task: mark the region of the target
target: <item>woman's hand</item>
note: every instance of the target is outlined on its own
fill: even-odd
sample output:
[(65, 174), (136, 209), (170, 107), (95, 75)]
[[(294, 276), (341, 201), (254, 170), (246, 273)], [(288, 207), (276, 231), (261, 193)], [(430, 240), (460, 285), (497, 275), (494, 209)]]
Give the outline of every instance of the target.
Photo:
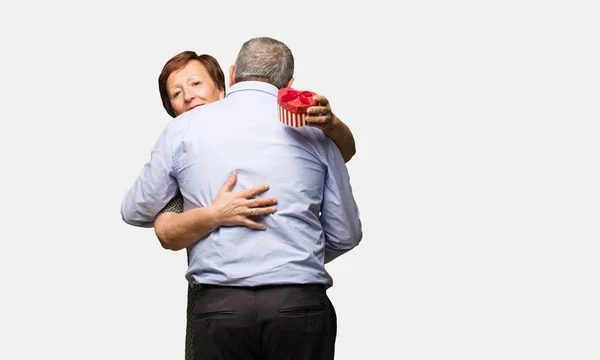
[(353, 157), (356, 152), (355, 141), (352, 133), (346, 124), (343, 123), (331, 110), (330, 104), (326, 97), (319, 95), (313, 96), (313, 100), (318, 101), (319, 105), (312, 106), (307, 109), (307, 115), (305, 119), (307, 125), (321, 129), (325, 135), (332, 139), (340, 151), (345, 162), (347, 162)]
[(314, 95), (313, 100), (318, 102), (319, 105), (312, 106), (307, 109), (307, 115), (305, 119), (307, 125), (321, 129), (324, 133), (330, 137), (333, 132), (340, 126), (340, 121), (332, 112), (328, 99), (324, 96), (320, 95)]
[(264, 215), (274, 213), (276, 210), (277, 199), (273, 198), (261, 198), (255, 199), (254, 197), (268, 190), (269, 185), (261, 185), (236, 193), (232, 192), (237, 179), (237, 173), (234, 171), (230, 177), (221, 189), (209, 207), (218, 226), (236, 226), (241, 225), (260, 230), (266, 229), (266, 226), (251, 219), (252, 216)]

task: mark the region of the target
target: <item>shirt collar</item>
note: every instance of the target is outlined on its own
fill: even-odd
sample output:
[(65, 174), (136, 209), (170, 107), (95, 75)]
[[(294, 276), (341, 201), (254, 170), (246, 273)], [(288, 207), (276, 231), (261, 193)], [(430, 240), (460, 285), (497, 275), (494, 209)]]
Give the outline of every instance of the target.
[(278, 89), (273, 85), (265, 82), (257, 81), (242, 81), (231, 86), (228, 91), (226, 97), (232, 94), (240, 91), (249, 90), (253, 90), (267, 93), (277, 97), (278, 93)]

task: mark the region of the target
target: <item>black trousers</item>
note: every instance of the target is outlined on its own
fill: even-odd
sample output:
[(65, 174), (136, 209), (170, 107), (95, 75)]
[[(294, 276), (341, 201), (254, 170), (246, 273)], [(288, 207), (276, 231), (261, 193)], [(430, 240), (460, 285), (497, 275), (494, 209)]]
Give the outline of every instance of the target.
[(324, 285), (280, 285), (248, 288), (243, 287), (202, 286), (197, 290), (193, 312), (194, 320), (193, 358), (197, 360), (330, 360), (334, 358), (334, 352), (337, 324), (335, 311), (328, 297)]

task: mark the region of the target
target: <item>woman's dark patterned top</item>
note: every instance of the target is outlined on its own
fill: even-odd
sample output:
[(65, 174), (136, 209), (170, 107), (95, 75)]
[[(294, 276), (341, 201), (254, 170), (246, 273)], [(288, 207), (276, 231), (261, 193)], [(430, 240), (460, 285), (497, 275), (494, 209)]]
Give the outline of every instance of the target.
[[(195, 333), (193, 311), (195, 299), (198, 290), (188, 285), (188, 299), (186, 315), (186, 327), (185, 350), (185, 360), (193, 360), (193, 345), (194, 331)], [(183, 213), (183, 198), (179, 190), (175, 197), (169, 201), (169, 203), (156, 215), (155, 220), (163, 213), (166, 212)], [(189, 251), (188, 253), (188, 263), (189, 261)]]
[(182, 213), (183, 211), (183, 199), (182, 194), (178, 191), (177, 193), (161, 211), (156, 215), (155, 220), (163, 213), (166, 212)]

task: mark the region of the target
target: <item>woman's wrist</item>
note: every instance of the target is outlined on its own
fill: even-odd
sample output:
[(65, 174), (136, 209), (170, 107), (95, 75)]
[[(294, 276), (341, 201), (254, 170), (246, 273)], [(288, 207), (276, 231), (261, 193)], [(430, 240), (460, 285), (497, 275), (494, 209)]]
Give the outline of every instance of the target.
[(222, 220), (220, 214), (213, 204), (209, 205), (209, 206), (204, 208), (204, 211), (206, 211), (206, 219), (207, 221), (206, 226), (212, 230), (210, 231), (214, 230), (223, 225)]
[(343, 128), (343, 124), (336, 115), (332, 113), (332, 116), (331, 125), (328, 129), (324, 130), (325, 135), (326, 135), (331, 138), (334, 139), (342, 133)]

